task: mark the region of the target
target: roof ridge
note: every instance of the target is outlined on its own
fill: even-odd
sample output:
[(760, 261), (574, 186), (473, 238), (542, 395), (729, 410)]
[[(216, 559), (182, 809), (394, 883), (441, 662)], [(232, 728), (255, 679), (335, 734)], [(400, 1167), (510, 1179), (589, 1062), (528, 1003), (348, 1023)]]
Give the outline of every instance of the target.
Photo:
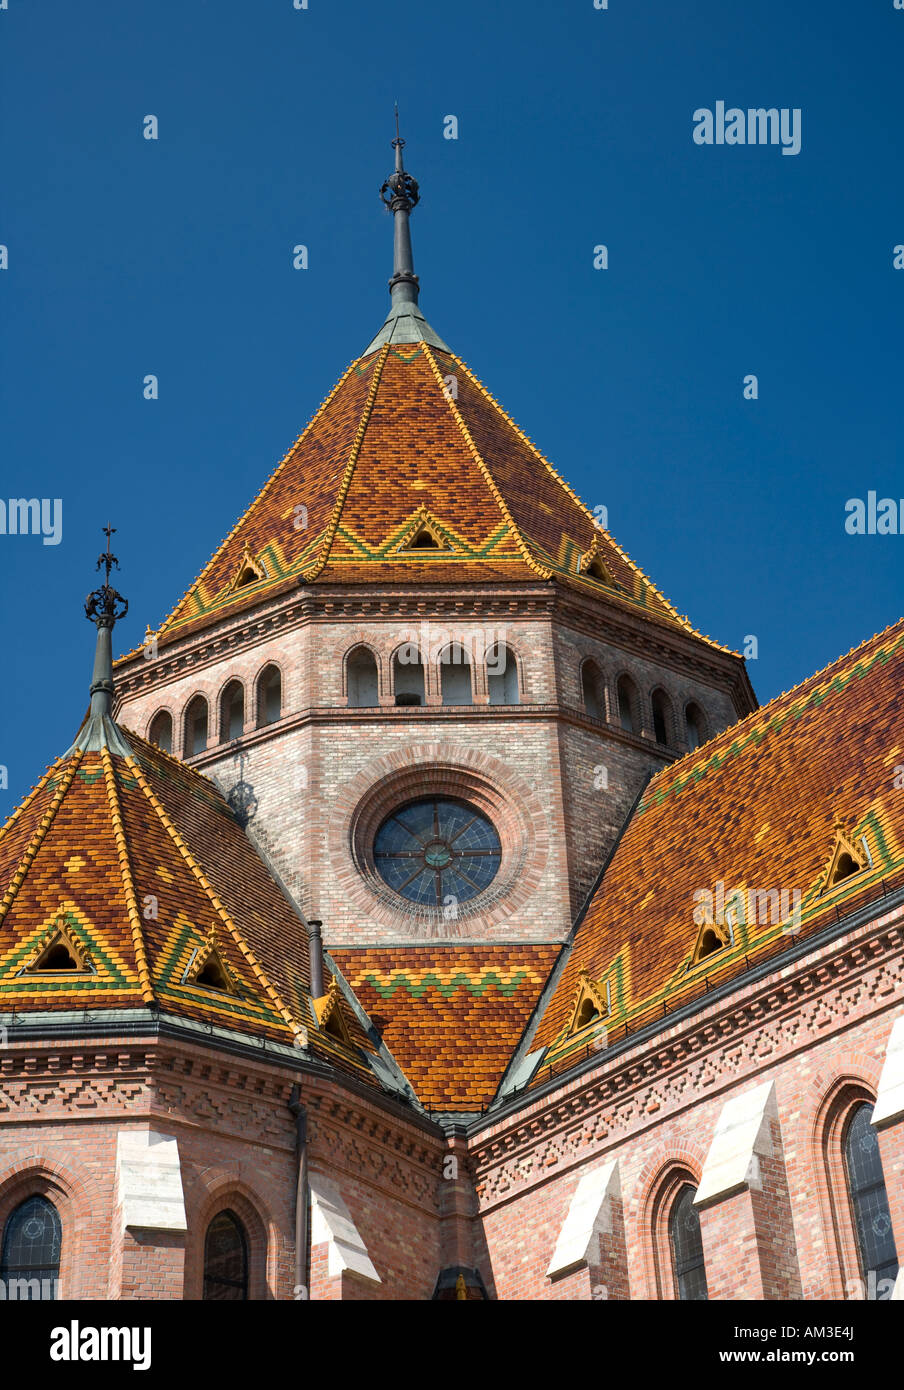
[(504, 419), (511, 429), (528, 447), (532, 453), (584, 514), (598, 533), (604, 535), (622, 559), (647, 585), (679, 624), (694, 635), (723, 651), (736, 653), (697, 630), (686, 615), (681, 615), (656, 585), (626, 552), (608, 530), (599, 527), (589, 508), (566, 480), (551, 463), (471, 369), (463, 359), (453, 352), (451, 357), (464, 371), (478, 390)]
[(142, 996), (149, 1003), (153, 1003), (156, 997), (151, 980), (147, 953), (139, 915), (133, 873), (124, 829), (118, 785), (110, 751), (105, 745), (101, 750), (107, 795), (129, 920), (136, 957), (136, 961)]
[(56, 769), (60, 767), (66, 760), (65, 755), (61, 755), (55, 761), (46, 768), (45, 772), (20, 803), (12, 811), (0, 828), (0, 844), (22, 814), (43, 788)]
[(258, 962), (254, 953), (248, 945), (199, 864), (152, 789), (134, 757), (124, 759), (134, 773), (144, 794), (195, 878), (209, 899), (217, 915), (227, 928), (240, 952), (244, 956), (256, 979), (294, 1035), (298, 1036), (303, 1027), (288, 1008)]
[(665, 780), (685, 763), (700, 758), (705, 751), (720, 741), (730, 742), (744, 726), (750, 726), (752, 721), (762, 718), (768, 723), (770, 716), (774, 717), (774, 706), (789, 698), (789, 707), (793, 708), (795, 696), (811, 683), (818, 688), (818, 682), (831, 671), (874, 642), (880, 641), (896, 628), (904, 625), (904, 617), (901, 617), (832, 660), (788, 689), (775, 696), (765, 704), (758, 707), (707, 740), (697, 748), (671, 763), (657, 774), (648, 788), (643, 802), (638, 810), (643, 810), (660, 778)]
[[(466, 444), (474, 459), (484, 476), (505, 521), (511, 528), (519, 548), (529, 566), (540, 578), (547, 580), (551, 578), (553, 572), (539, 562), (533, 554), (513, 517), (488, 465), (478, 449), (451, 393), (445, 389), (443, 379), (429, 346), (423, 342), (424, 349), (441, 390), (441, 394), (456, 422)], [(461, 361), (454, 354), (450, 354), (455, 362)]]
[(305, 576), (307, 583), (315, 580), (326, 566), (364, 440), (390, 346), (387, 342), (380, 350), (380, 354), (373, 368), (371, 382), (334, 507), (332, 516), (324, 534), (324, 539), (320, 556), (312, 568)]
[[(72, 759), (71, 764), (55, 792), (50, 805), (32, 836), (15, 872), (0, 903), (0, 925), (1, 927), (39, 849), (52, 825), (58, 810), (70, 787), (84, 754), (80, 748)], [(50, 774), (50, 769), (45, 776), (44, 782)]]
[[(230, 531), (213, 553), (202, 569), (155, 631), (158, 635), (174, 619), (194, 589), (199, 586), (215, 561), (220, 556), (280, 473), (351, 374), (360, 359), (355, 358), (348, 366), (283, 457), (276, 465)], [(124, 661), (142, 649), (141, 645), (117, 658), (116, 664)]]

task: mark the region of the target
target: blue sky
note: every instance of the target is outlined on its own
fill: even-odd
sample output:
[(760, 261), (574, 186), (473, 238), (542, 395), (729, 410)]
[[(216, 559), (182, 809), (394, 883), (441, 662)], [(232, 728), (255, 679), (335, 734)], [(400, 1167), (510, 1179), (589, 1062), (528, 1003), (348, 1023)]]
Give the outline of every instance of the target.
[[(759, 639), (750, 677), (765, 701), (899, 617), (902, 536), (848, 536), (843, 523), (848, 498), (904, 494), (900, 462), (903, 272), (893, 270), (893, 247), (904, 242), (901, 154), (904, 15), (890, 0), (671, 4), (458, 0), (455, 6), (287, 0), (162, 0), (145, 7), (114, 0), (10, 0), (0, 15), (0, 243), (9, 246), (9, 268), (0, 272), (0, 496), (63, 498), (63, 542), (0, 535), (4, 676), (0, 691), (1, 816), (6, 814), (72, 737), (86, 705), (94, 634), (81, 612), (109, 516), (131, 612), (117, 632), (117, 652), (133, 645), (170, 610), (336, 380), (383, 322), (392, 233), (376, 193), (391, 168), (392, 100), (399, 98), (408, 165), (422, 186), (412, 230), (425, 314), (590, 505), (606, 505), (613, 534), (677, 607), (703, 631), (734, 647)], [(789, 158), (776, 146), (699, 146), (692, 139), (694, 110), (722, 101), (740, 107), (801, 108), (802, 150)], [(292, 270), (292, 247), (309, 246), (309, 270)], [(743, 400), (743, 377), (758, 375), (759, 399)], [(143, 377), (159, 377), (159, 400), (143, 399)], [(142, 138), (145, 115), (158, 116), (159, 140)], [(593, 269), (595, 245), (609, 247), (609, 270)], [(442, 138), (448, 114), (459, 118), (459, 139)]]

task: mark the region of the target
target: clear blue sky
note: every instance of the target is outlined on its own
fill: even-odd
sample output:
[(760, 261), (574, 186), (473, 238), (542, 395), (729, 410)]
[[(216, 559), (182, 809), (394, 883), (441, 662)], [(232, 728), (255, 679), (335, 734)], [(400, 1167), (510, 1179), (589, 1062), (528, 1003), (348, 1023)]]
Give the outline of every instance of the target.
[[(749, 667), (760, 700), (768, 699), (899, 617), (903, 536), (847, 536), (844, 501), (868, 492), (904, 496), (900, 459), (903, 274), (892, 269), (893, 246), (904, 242), (904, 14), (889, 0), (762, 0), (757, 4), (615, 0), (603, 11), (587, 0), (456, 0), (455, 5), (275, 0), (81, 0), (12, 0), (0, 16), (0, 242), (9, 246), (9, 269), (0, 272), (0, 495), (64, 499), (63, 543), (0, 535), (4, 680), (0, 686), (0, 763), (9, 767), (4, 816), (72, 737), (86, 705), (94, 632), (81, 613), (107, 518), (113, 520), (130, 614), (117, 633), (116, 651), (130, 647), (173, 606), (337, 378), (382, 323), (392, 235), (376, 193), (391, 168), (392, 102), (399, 97), (408, 164), (423, 189), (412, 227), (424, 312), (590, 505), (606, 504), (613, 533), (671, 600), (705, 632), (734, 647), (756, 634), (760, 658)], [(802, 152), (694, 144), (692, 113), (716, 104), (802, 108)], [(309, 246), (310, 270), (292, 270), (294, 244)], [(145, 374), (159, 376), (159, 400), (142, 399)], [(759, 376), (759, 400), (742, 399), (745, 374)], [(593, 247), (608, 245), (610, 269), (594, 271)], [(147, 113), (160, 120), (156, 143), (141, 136)], [(458, 116), (459, 140), (443, 139), (443, 117)]]

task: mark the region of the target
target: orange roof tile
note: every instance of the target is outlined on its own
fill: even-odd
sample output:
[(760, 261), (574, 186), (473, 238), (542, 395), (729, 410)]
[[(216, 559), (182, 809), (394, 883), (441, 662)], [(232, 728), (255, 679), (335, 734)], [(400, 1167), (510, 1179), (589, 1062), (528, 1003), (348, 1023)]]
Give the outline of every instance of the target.
[[(609, 996), (611, 1013), (599, 1022), (610, 1038), (705, 994), (706, 990), (785, 948), (793, 936), (807, 936), (850, 909), (882, 896), (883, 886), (904, 880), (904, 804), (895, 785), (896, 768), (904, 765), (904, 741), (896, 719), (904, 670), (904, 619), (661, 772), (649, 786), (626, 830), (575, 938), (555, 990), (529, 1046), (551, 1048), (543, 1064), (564, 1065), (586, 1044), (586, 1036), (565, 1037), (583, 971)], [(695, 964), (692, 957), (708, 901), (702, 894), (710, 893), (713, 912), (733, 909), (729, 945)], [(836, 817), (851, 840), (869, 855), (863, 870), (831, 888), (825, 883), (835, 841)]]
[[(694, 631), (687, 619), (677, 614), (492, 398), (460, 358), (423, 343), (387, 345), (352, 364), (187, 593), (157, 630), (158, 639), (181, 635), (300, 583), (430, 584), (560, 580), (612, 603), (626, 604), (659, 621)], [(405, 542), (423, 511), (434, 521), (444, 543), (437, 551), (405, 550)], [(593, 546), (612, 582), (583, 573), (580, 565)], [(234, 587), (250, 556), (263, 574), (238, 588)]]
[(507, 944), (490, 946), (448, 945), (333, 948), (330, 953), (423, 1104), (435, 1110), (474, 1111), (486, 1105), (493, 1097), (560, 949), (556, 944)]
[[(74, 751), (56, 762), (0, 832), (0, 1013), (141, 1007), (157, 1002), (162, 1011), (289, 1043), (307, 1031), (311, 1046), (342, 1066), (365, 1069), (318, 1029), (310, 998), (307, 930), (287, 902), (250, 843), (227, 802), (208, 779), (125, 730), (132, 752), (128, 758), (109, 751)], [(57, 931), (62, 931), (89, 963), (85, 970), (33, 970), (36, 959)], [(230, 992), (190, 983), (192, 963), (212, 942), (234, 988)], [(351, 1009), (342, 1001), (343, 1018), (355, 1047), (373, 1050)]]

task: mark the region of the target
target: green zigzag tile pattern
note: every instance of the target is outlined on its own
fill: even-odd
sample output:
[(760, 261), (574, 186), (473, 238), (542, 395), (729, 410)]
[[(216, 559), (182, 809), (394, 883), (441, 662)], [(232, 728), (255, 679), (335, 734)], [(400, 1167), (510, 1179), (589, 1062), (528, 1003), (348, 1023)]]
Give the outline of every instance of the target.
[(504, 997), (512, 996), (527, 977), (527, 971), (516, 972), (507, 982), (494, 971), (490, 970), (474, 978), (462, 972), (456, 973), (451, 980), (445, 981), (431, 971), (413, 978), (404, 973), (394, 977), (388, 985), (372, 974), (364, 975), (358, 983), (369, 984), (383, 999), (390, 999), (400, 988), (415, 998), (421, 999), (432, 987), (445, 998), (449, 998), (461, 987), (474, 997), (482, 997), (491, 987), (495, 987)]

